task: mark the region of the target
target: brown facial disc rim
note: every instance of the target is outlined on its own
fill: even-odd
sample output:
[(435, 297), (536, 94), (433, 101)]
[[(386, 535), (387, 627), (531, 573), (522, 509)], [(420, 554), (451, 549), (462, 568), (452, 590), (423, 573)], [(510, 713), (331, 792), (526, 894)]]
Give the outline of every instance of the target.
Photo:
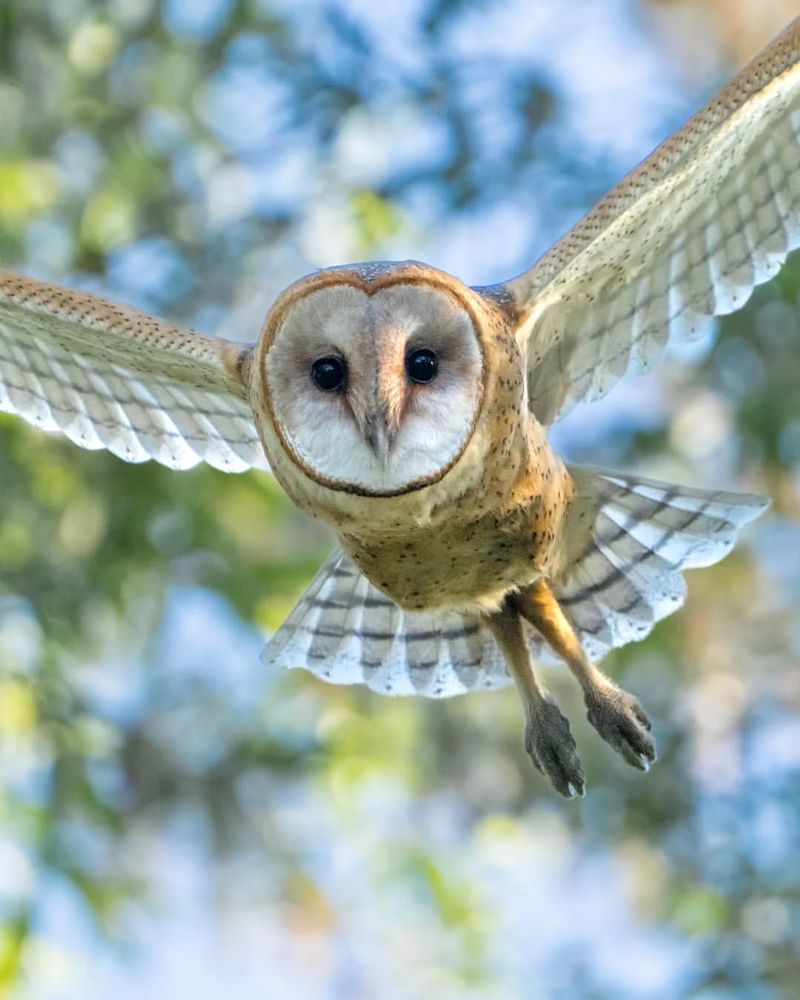
[[(461, 458), (473, 437), (483, 406), (485, 395), (486, 353), (476, 312), (472, 304), (445, 280), (435, 276), (388, 274), (371, 283), (353, 273), (346, 274), (322, 271), (287, 294), (285, 299), (279, 302), (269, 318), (258, 347), (258, 371), (262, 374), (263, 398), (273, 428), (285, 452), (296, 466), (311, 480), (332, 491), (373, 498), (391, 498), (411, 493), (441, 481)], [(451, 461), (431, 475), (414, 480), (399, 489), (382, 491), (369, 489), (319, 474), (308, 465), (283, 433), (277, 421), (272, 402), (266, 365), (267, 355), (284, 321), (288, 308), (310, 293), (331, 285), (349, 285), (371, 296), (377, 292), (398, 285), (422, 285), (435, 288), (451, 297), (469, 316), (480, 352), (481, 366), (478, 401), (468, 433), (461, 447)]]

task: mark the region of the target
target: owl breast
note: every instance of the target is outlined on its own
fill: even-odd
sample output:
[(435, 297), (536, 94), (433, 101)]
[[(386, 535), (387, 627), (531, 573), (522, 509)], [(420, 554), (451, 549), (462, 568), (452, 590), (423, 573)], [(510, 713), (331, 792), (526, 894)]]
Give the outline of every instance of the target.
[(452, 524), (443, 529), (419, 530), (405, 539), (397, 538), (367, 541), (349, 536), (343, 536), (343, 543), (363, 573), (396, 603), (407, 610), (477, 607), (488, 609), (498, 606), (504, 594), (515, 586), (530, 582), (539, 575), (536, 565), (537, 544), (535, 536), (519, 516), (516, 532), (498, 517), (489, 516), (466, 524)]
[(547, 572), (557, 558), (561, 526), (572, 495), (572, 482), (566, 469), (550, 448), (528, 441), (527, 453), (512, 484), (504, 489), (493, 489), (499, 483), (489, 474), (476, 489), (451, 500), (429, 523), (381, 533), (346, 532), (339, 534), (344, 547), (371, 582), (404, 609), (411, 611), (436, 608), (471, 609), (487, 612), (497, 609), (507, 592), (530, 584)]
[[(528, 362), (516, 339), (517, 316), (504, 299), (467, 288), (452, 278), (417, 264), (400, 266), (368, 288), (362, 272), (349, 274), (348, 285), (315, 314), (322, 328), (329, 317), (339, 315), (348, 337), (359, 328), (358, 350), (350, 349), (349, 382), (345, 384), (347, 406), (359, 407), (358, 382), (370, 368), (367, 359), (377, 342), (391, 346), (381, 332), (414, 327), (425, 331), (425, 344), (440, 350), (440, 372), (429, 391), (442, 405), (418, 411), (426, 417), (407, 449), (396, 454), (397, 441), (376, 465), (378, 478), (367, 486), (350, 476), (346, 481), (322, 475), (288, 445), (275, 416), (304, 431), (308, 430), (289, 404), (274, 409), (269, 399), (283, 399), (281, 386), (299, 372), (295, 402), (322, 404), (325, 398), (307, 394), (308, 366), (304, 361), (296, 370), (273, 357), (273, 344), (304, 349), (308, 335), (292, 337), (314, 327), (297, 308), (282, 327), (279, 313), (266, 326), (259, 349), (263, 357), (251, 380), (253, 407), (272, 470), (296, 505), (331, 525), (345, 549), (371, 583), (405, 609), (496, 609), (510, 590), (532, 584), (552, 563), (572, 487), (569, 474), (547, 443), (545, 433), (528, 408), (525, 374)], [(362, 425), (331, 418), (315, 423), (307, 413), (335, 471), (364, 452)], [(434, 396), (441, 377), (441, 388), (464, 385), (469, 407), (453, 406), (450, 395)], [(375, 361), (377, 374), (370, 383), (378, 399), (384, 391), (380, 363)], [(380, 480), (381, 474), (400, 466), (399, 479)], [(324, 274), (308, 279), (312, 288), (332, 280)], [(398, 431), (415, 411), (418, 401), (404, 412)], [(457, 439), (458, 448), (444, 445)]]

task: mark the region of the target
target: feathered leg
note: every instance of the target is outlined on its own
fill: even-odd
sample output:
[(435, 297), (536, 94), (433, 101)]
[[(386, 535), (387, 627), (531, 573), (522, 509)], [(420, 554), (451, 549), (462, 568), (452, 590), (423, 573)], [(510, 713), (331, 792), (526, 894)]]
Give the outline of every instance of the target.
[(526, 718), (525, 747), (538, 770), (549, 777), (557, 791), (567, 797), (584, 794), (584, 775), (567, 719), (563, 716), (554, 700), (540, 685), (533, 669), (525, 639), (516, 596), (507, 598), (502, 609), (486, 619), (506, 659), (522, 700)]
[(651, 726), (646, 714), (635, 698), (618, 687), (589, 661), (571, 626), (547, 583), (542, 579), (517, 596), (516, 603), (519, 613), (537, 629), (556, 655), (565, 661), (582, 686), (590, 723), (606, 741), (620, 753), (630, 765), (645, 771), (655, 758), (655, 744), (649, 733)]

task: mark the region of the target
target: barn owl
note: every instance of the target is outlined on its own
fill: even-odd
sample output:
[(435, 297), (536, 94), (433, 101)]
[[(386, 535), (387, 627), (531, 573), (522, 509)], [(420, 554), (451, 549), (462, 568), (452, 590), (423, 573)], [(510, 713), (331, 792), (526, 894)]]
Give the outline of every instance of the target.
[(627, 177), (526, 273), (495, 286), (469, 287), (449, 274), (418, 262), (372, 262), (325, 269), (296, 281), (272, 305), (257, 341), (248, 346), (207, 338), (100, 298), (6, 273), (0, 275), (0, 408), (89, 449), (105, 448), (131, 463), (152, 459), (179, 470), (203, 461), (222, 470), (271, 469), (297, 506), (331, 525), (340, 544), (264, 652), (268, 665), (306, 668), (334, 683), (364, 682), (379, 692), (440, 697), (515, 681), (524, 709), (526, 751), (562, 795), (583, 794), (585, 780), (569, 724), (534, 672), (533, 663), (548, 649), (569, 666), (581, 686), (591, 725), (633, 766), (645, 770), (656, 754), (647, 716), (637, 700), (609, 680), (595, 665), (610, 648), (641, 638), (684, 600), (683, 569), (715, 563), (731, 549), (738, 529), (767, 507), (759, 496), (695, 489), (563, 462), (548, 444), (547, 429), (578, 402), (600, 399), (624, 375), (649, 371), (668, 343), (697, 338), (718, 315), (740, 308), (755, 286), (771, 278), (800, 240), (800, 29), (798, 18), (722, 92)]

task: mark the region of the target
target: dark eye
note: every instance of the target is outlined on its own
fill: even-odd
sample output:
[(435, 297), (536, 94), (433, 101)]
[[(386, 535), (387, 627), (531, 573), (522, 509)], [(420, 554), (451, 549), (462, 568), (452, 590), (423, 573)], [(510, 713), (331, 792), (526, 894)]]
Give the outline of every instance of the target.
[(332, 391), (340, 389), (344, 385), (346, 374), (346, 367), (343, 360), (334, 356), (320, 358), (313, 362), (311, 372), (312, 378), (317, 387), (324, 391)]
[(430, 349), (421, 348), (410, 352), (406, 359), (406, 370), (409, 377), (414, 383), (428, 383), (436, 377), (438, 370), (438, 359), (436, 354)]

